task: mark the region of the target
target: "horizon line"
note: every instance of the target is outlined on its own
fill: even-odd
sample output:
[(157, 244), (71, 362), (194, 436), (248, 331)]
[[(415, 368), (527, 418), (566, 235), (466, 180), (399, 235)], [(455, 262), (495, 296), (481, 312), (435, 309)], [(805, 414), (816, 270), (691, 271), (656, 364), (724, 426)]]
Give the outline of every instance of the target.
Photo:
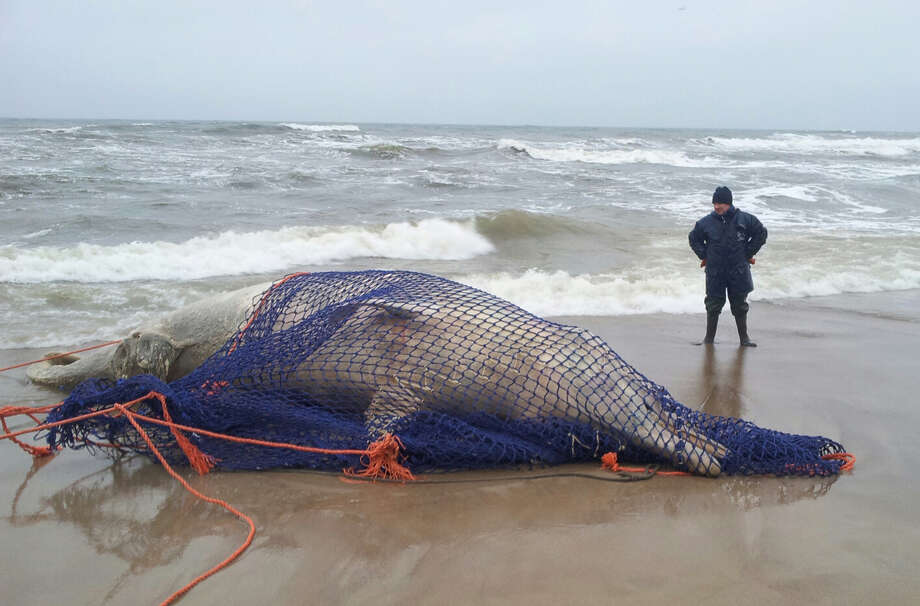
[(7, 121), (85, 121), (130, 122), (188, 122), (265, 123), (279, 124), (290, 123), (325, 125), (363, 125), (408, 126), (471, 127), (589, 129), (658, 130), (774, 131), (823, 132), (854, 133), (881, 133), (920, 134), (920, 130), (902, 130), (863, 128), (800, 128), (790, 127), (688, 126), (607, 125), (528, 123), (425, 122), (332, 120), (273, 119), (189, 118), (143, 118), (139, 117), (125, 118), (89, 117), (44, 117), (0, 116), (0, 120)]

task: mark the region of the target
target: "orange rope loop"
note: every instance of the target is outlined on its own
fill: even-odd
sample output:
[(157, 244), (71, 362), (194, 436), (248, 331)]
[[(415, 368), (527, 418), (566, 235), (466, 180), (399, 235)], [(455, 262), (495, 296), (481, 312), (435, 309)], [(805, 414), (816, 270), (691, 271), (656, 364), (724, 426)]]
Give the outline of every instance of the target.
[[(50, 447), (44, 446), (35, 446), (21, 441), (14, 437), (10, 437), (11, 441), (18, 445), (22, 450), (36, 458), (46, 457), (54, 454), (54, 451)], [(10, 431), (5, 417), (0, 416), (0, 424), (7, 435)]]
[[(20, 415), (27, 415), (38, 425), (41, 421), (34, 415), (46, 413), (58, 405), (51, 405), (38, 407), (22, 406), (5, 406), (0, 409), (0, 424), (6, 434), (11, 433), (7, 424), (7, 418)], [(24, 451), (36, 458), (51, 456), (55, 453), (50, 447), (44, 446), (35, 446), (21, 441), (14, 437), (10, 437), (11, 441), (18, 445)]]
[(855, 456), (850, 453), (842, 452), (844, 453), (835, 453), (823, 455), (821, 459), (830, 460), (839, 460), (844, 461), (840, 468), (841, 471), (851, 471), (855, 465)]

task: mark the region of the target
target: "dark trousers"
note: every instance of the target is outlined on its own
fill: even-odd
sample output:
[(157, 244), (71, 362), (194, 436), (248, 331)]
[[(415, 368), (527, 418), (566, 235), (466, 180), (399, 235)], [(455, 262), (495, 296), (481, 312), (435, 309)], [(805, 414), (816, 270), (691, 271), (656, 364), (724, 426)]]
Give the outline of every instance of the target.
[[(749, 308), (747, 301), (747, 293), (739, 295), (729, 295), (728, 300), (730, 304), (731, 313), (735, 316), (744, 315), (748, 312)], [(723, 308), (726, 301), (726, 296), (715, 297), (707, 295), (704, 300), (707, 313), (712, 313), (719, 314)]]

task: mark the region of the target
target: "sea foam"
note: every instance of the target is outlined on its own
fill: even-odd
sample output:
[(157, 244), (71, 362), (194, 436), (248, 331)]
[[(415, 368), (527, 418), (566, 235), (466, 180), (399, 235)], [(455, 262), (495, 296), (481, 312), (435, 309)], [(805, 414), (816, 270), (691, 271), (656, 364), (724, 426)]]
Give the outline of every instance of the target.
[(899, 157), (920, 152), (920, 138), (892, 137), (829, 137), (813, 134), (778, 133), (770, 136), (757, 138), (745, 137), (734, 138), (728, 137), (709, 137), (698, 142), (706, 145), (710, 145), (733, 151), (746, 151), (792, 153), (820, 153), (842, 155)]
[(718, 165), (717, 161), (710, 157), (692, 158), (680, 151), (648, 149), (587, 149), (575, 146), (557, 147), (538, 146), (510, 139), (501, 139), (498, 144), (499, 149), (525, 153), (532, 158), (557, 162), (578, 162), (596, 164), (656, 164), (683, 167), (709, 167)]
[(696, 311), (700, 300), (697, 281), (688, 279), (676, 280), (671, 276), (651, 277), (637, 281), (627, 274), (573, 275), (561, 270), (550, 272), (532, 269), (518, 275), (507, 273), (485, 274), (473, 274), (459, 277), (458, 280), (506, 299), (538, 316), (583, 315), (623, 315), (660, 312), (673, 313), (685, 313)]
[[(609, 316), (651, 313), (703, 313), (704, 279), (700, 270), (656, 264), (656, 266), (610, 273), (573, 275), (561, 270), (552, 272), (534, 269), (521, 273), (471, 274), (460, 276), (457, 280), (502, 297), (539, 316), (600, 315)], [(750, 295), (750, 300), (777, 300), (852, 293), (863, 293), (920, 288), (920, 266), (908, 262), (908, 257), (894, 256), (890, 263), (875, 266), (831, 267), (782, 264), (755, 271), (756, 290)]]
[(310, 124), (288, 123), (281, 123), (281, 126), (294, 130), (316, 132), (325, 132), (340, 131), (357, 132), (361, 130), (357, 125), (347, 124)]
[(334, 263), (360, 258), (427, 260), (464, 260), (492, 252), (494, 248), (488, 239), (478, 233), (472, 221), (458, 222), (441, 219), (427, 219), (417, 222), (392, 223), (384, 226), (294, 227), (252, 232), (228, 231), (175, 243), (160, 241), (127, 243), (108, 246), (85, 243), (70, 247), (12, 247), (0, 250), (0, 282), (28, 283), (58, 281), (97, 282), (117, 282), (137, 280), (193, 280), (213, 276), (261, 273), (305, 266)]
[[(49, 347), (59, 344), (89, 343), (121, 337), (140, 325), (172, 310), (220, 291), (215, 281), (168, 281), (165, 289), (156, 281), (110, 281), (105, 285), (60, 282), (35, 286), (14, 286), (9, 289), (11, 301), (0, 301), (0, 323), (8, 328), (0, 335), (0, 348), (21, 347)], [(545, 317), (596, 315), (613, 316), (653, 313), (703, 313), (704, 276), (694, 263), (677, 263), (667, 258), (642, 266), (609, 273), (583, 274), (535, 269), (519, 272), (469, 273), (447, 277), (497, 295), (537, 315)], [(847, 267), (825, 262), (804, 266), (791, 263), (781, 255), (767, 258), (757, 265), (752, 301), (772, 301), (855, 292), (861, 293), (920, 288), (920, 266), (902, 254), (881, 265)], [(228, 291), (267, 278), (220, 278)], [(52, 299), (67, 305), (66, 314), (48, 304)], [(24, 289), (40, 289), (38, 297)], [(23, 313), (33, 321), (22, 323)], [(278, 278), (293, 268), (278, 271)], [(395, 232), (412, 228), (400, 225)]]
[(46, 127), (32, 128), (26, 129), (26, 132), (54, 134), (72, 134), (82, 130), (84, 126), (74, 126), (72, 127), (59, 127), (61, 128)]

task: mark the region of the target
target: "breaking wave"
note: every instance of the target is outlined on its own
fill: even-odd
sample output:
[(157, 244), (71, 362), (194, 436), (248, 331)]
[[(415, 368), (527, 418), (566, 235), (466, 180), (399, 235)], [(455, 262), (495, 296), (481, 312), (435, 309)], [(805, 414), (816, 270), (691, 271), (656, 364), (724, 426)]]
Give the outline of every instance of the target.
[(682, 167), (709, 167), (720, 165), (715, 159), (709, 157), (693, 158), (681, 151), (642, 148), (624, 149), (587, 149), (575, 146), (557, 147), (544, 147), (509, 139), (501, 139), (498, 144), (498, 149), (523, 154), (535, 159), (557, 162), (577, 162), (597, 164), (652, 164)]
[(384, 226), (294, 227), (243, 233), (228, 231), (213, 235), (197, 237), (178, 243), (160, 241), (127, 243), (108, 246), (84, 243), (70, 247), (0, 248), (0, 282), (32, 283), (56, 281), (97, 282), (120, 282), (138, 280), (194, 280), (209, 277), (285, 271), (290, 268), (342, 262), (362, 258), (429, 260), (464, 260), (495, 251), (489, 240), (477, 232), (472, 221), (460, 222), (441, 219), (428, 219), (417, 222), (390, 223)]
[(310, 124), (288, 123), (281, 123), (280, 126), (293, 130), (301, 131), (320, 132), (344, 131), (351, 132), (359, 132), (360, 128), (356, 125), (348, 124)]
[[(573, 275), (561, 270), (552, 272), (532, 269), (521, 274), (501, 273), (464, 275), (457, 280), (498, 295), (540, 316), (623, 315), (654, 313), (703, 313), (703, 278), (699, 271), (669, 267), (662, 265), (613, 273)], [(920, 265), (907, 263), (902, 256), (880, 266), (849, 267), (827, 270), (818, 265), (806, 267), (785, 265), (758, 272), (755, 277), (756, 289), (751, 295), (751, 300), (778, 300), (851, 293), (865, 293), (920, 288)]]
[(806, 154), (817, 153), (840, 155), (900, 157), (920, 152), (920, 137), (847, 137), (833, 136), (829, 137), (811, 134), (778, 133), (767, 137), (752, 138), (746, 137), (709, 137), (698, 141), (702, 144), (717, 147), (729, 151), (750, 151)]
[(493, 242), (499, 243), (508, 239), (521, 238), (543, 238), (562, 233), (580, 233), (587, 234), (601, 229), (584, 222), (554, 214), (511, 209), (476, 217), (475, 225), (478, 231), (489, 238)]

